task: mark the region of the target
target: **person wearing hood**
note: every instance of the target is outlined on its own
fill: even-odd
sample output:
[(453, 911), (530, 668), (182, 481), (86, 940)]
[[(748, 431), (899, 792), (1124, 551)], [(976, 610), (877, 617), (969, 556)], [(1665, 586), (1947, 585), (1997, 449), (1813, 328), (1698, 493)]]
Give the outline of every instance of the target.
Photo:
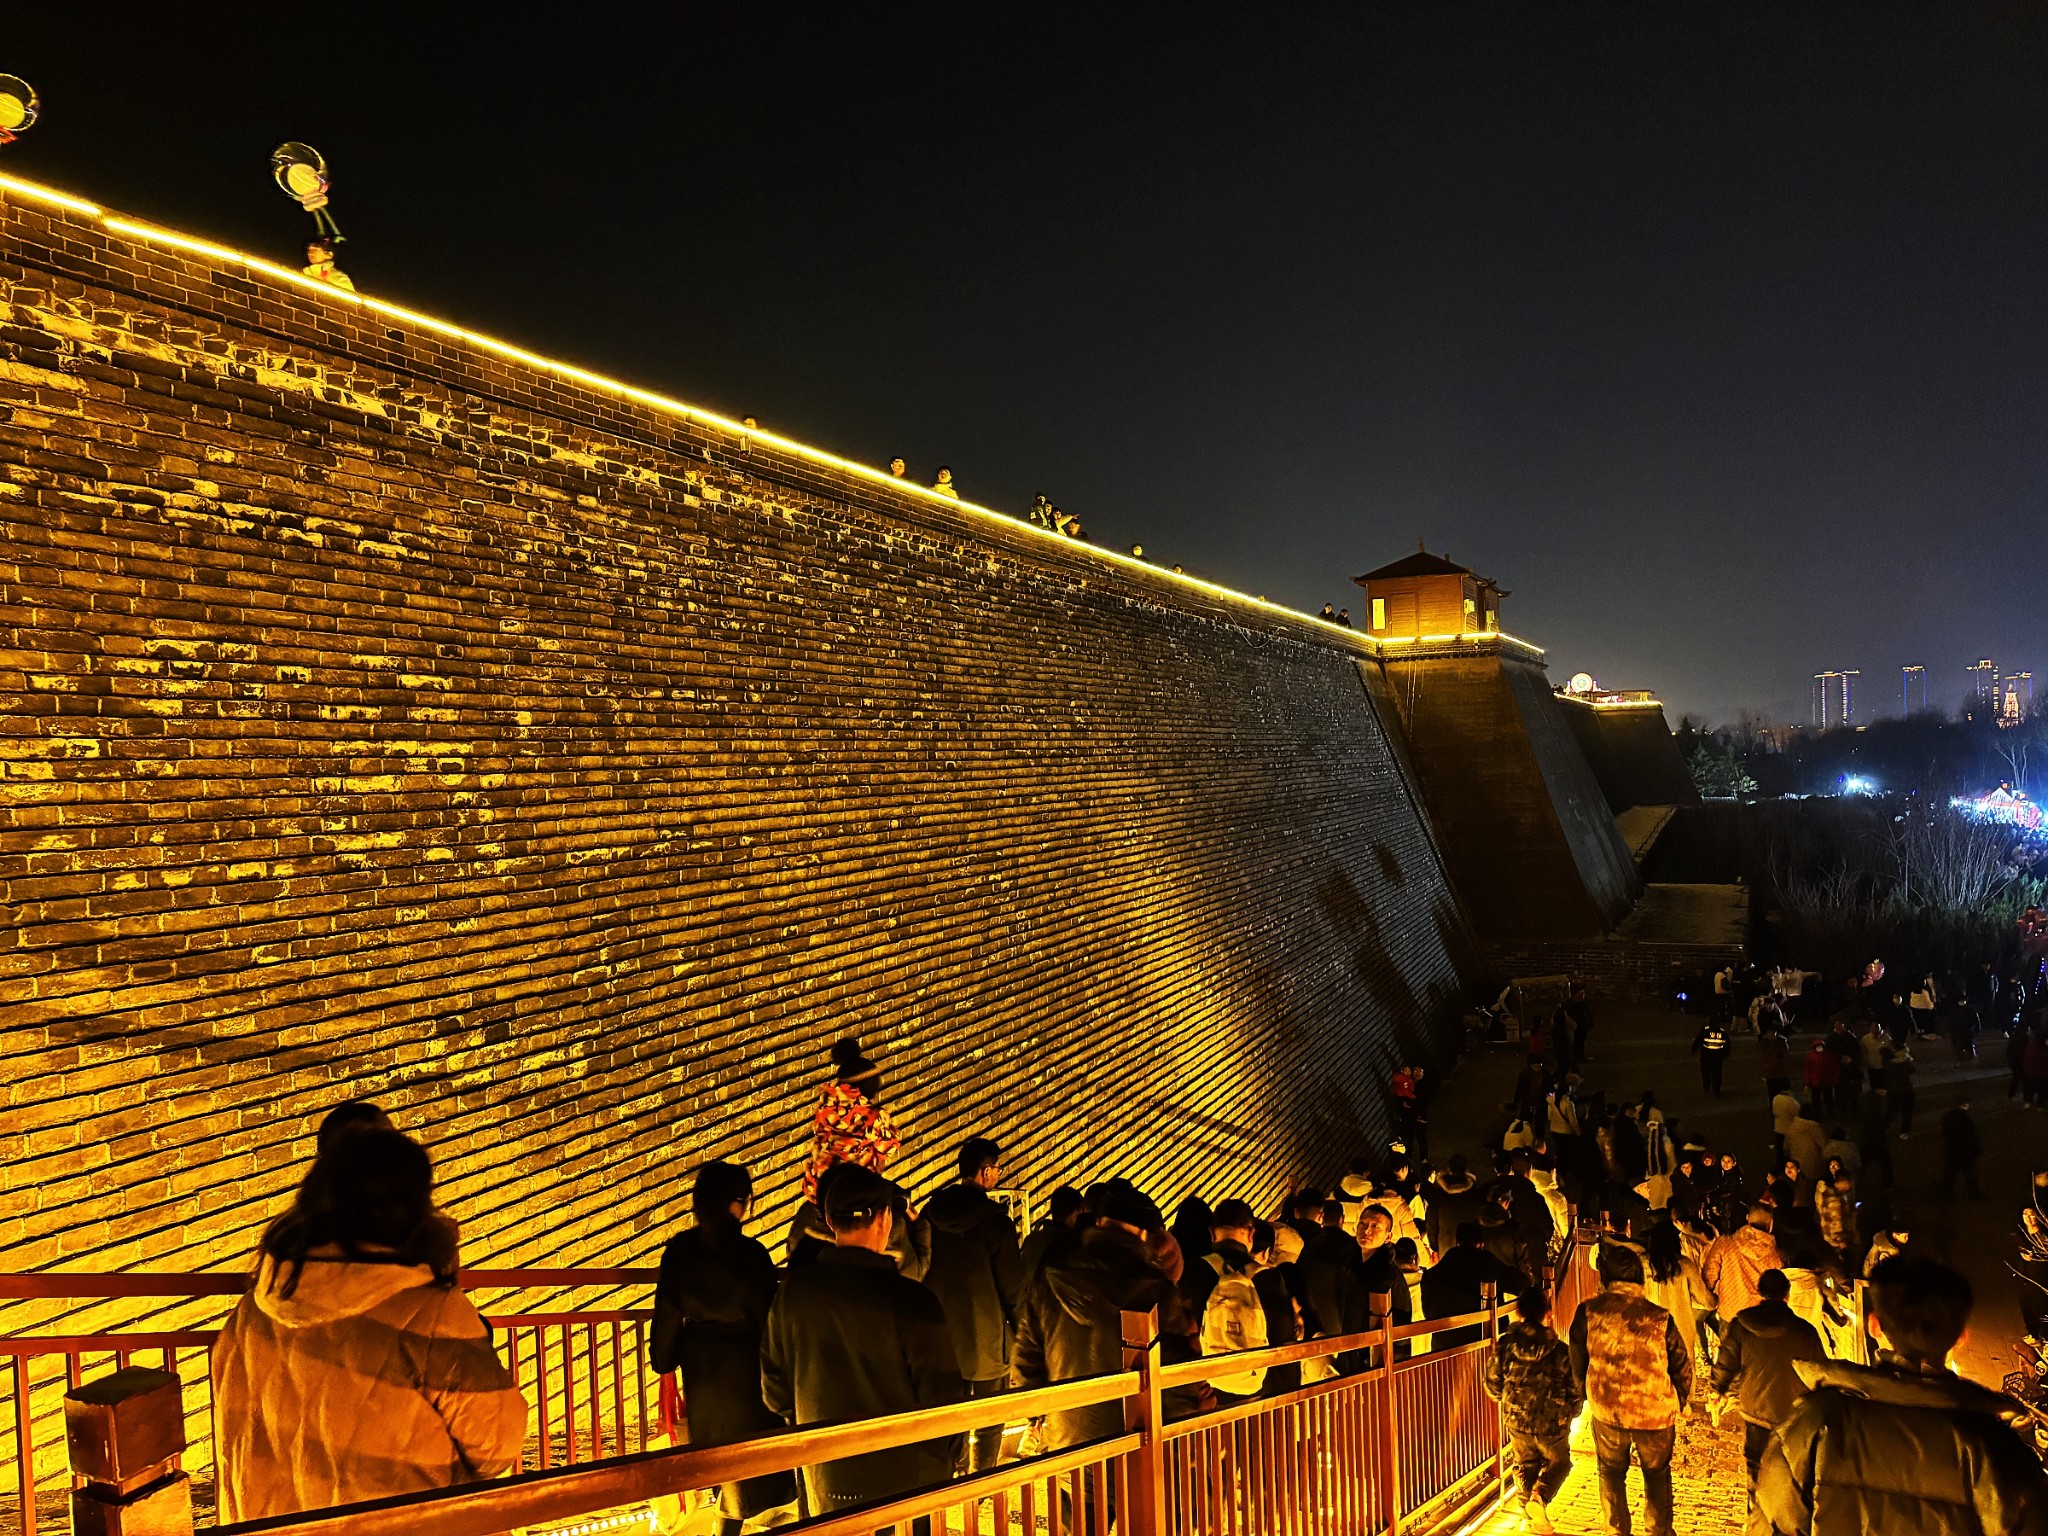
[(1724, 1331), (1711, 1375), (1711, 1389), (1722, 1397), (1735, 1392), (1745, 1428), (1744, 1452), (1752, 1491), (1756, 1483), (1760, 1460), (1771, 1434), (1789, 1419), (1804, 1386), (1794, 1370), (1795, 1362), (1824, 1360), (1827, 1352), (1816, 1329), (1787, 1305), (1791, 1285), (1782, 1271), (1773, 1269), (1758, 1277), (1758, 1303), (1740, 1312)]
[(1581, 1383), (1573, 1371), (1570, 1348), (1549, 1326), (1550, 1298), (1541, 1288), (1530, 1288), (1515, 1299), (1516, 1321), (1497, 1338), (1483, 1371), (1481, 1386), (1500, 1406), (1502, 1425), (1510, 1441), (1511, 1498), (1521, 1503), (1531, 1531), (1546, 1536), (1555, 1531), (1546, 1508), (1559, 1494), (1571, 1471), (1570, 1430), (1585, 1401)]
[[(742, 1230), (754, 1192), (748, 1169), (728, 1162), (709, 1162), (698, 1168), (691, 1197), (695, 1224), (669, 1241), (662, 1253), (655, 1295), (650, 1354), (655, 1373), (679, 1372), (691, 1447), (723, 1446), (777, 1430), (781, 1422), (763, 1403), (760, 1363), (763, 1330), (778, 1288), (777, 1271), (765, 1247)], [(728, 1483), (720, 1489), (720, 1536), (737, 1536), (742, 1522), (797, 1500), (795, 1474), (785, 1471)]]
[(1779, 1250), (1771, 1229), (1773, 1213), (1769, 1206), (1751, 1205), (1741, 1228), (1713, 1240), (1700, 1266), (1704, 1282), (1716, 1297), (1716, 1313), (1724, 1329), (1742, 1311), (1758, 1302), (1757, 1281), (1766, 1270), (1783, 1268)]
[(1346, 1232), (1354, 1229), (1360, 1212), (1372, 1195), (1374, 1188), (1372, 1165), (1369, 1158), (1361, 1156), (1353, 1159), (1346, 1174), (1340, 1179), (1334, 1198), (1344, 1208), (1340, 1224)]
[(2030, 1536), (2048, 1532), (2048, 1474), (2029, 1445), (2009, 1424), (2022, 1411), (2012, 1400), (1952, 1375), (1945, 1362), (1965, 1333), (1974, 1299), (1968, 1280), (1958, 1272), (1926, 1259), (1904, 1256), (1882, 1262), (1870, 1276), (1870, 1334), (1877, 1347), (1876, 1364), (1865, 1367), (1842, 1361), (1801, 1361), (1793, 1367), (1807, 1391), (1764, 1447), (1756, 1482), (1751, 1536), (1834, 1536), (1869, 1532), (1940, 1536)]
[[(790, 1270), (768, 1314), (762, 1337), (760, 1369), (763, 1402), (774, 1415), (794, 1427), (872, 1418), (959, 1403), (966, 1393), (945, 1312), (929, 1288), (900, 1274), (887, 1249), (899, 1199), (892, 1185), (862, 1166), (849, 1164), (835, 1169), (820, 1189), (834, 1244), (811, 1264)], [(961, 1448), (958, 1435), (858, 1454), (804, 1469), (810, 1509), (825, 1516), (898, 1496), (951, 1477)]]
[(1470, 1173), (1468, 1161), (1463, 1154), (1453, 1154), (1444, 1169), (1437, 1172), (1428, 1188), (1427, 1221), (1429, 1244), (1433, 1252), (1443, 1254), (1456, 1244), (1456, 1232), (1464, 1223), (1477, 1220), (1485, 1202), (1485, 1193), (1475, 1176)]
[(1499, 1181), (1489, 1191), (1489, 1197), (1478, 1218), (1482, 1246), (1502, 1265), (1519, 1276), (1523, 1286), (1539, 1283), (1541, 1259), (1530, 1246), (1513, 1212), (1514, 1194), (1512, 1186)]
[(220, 1516), (224, 1522), (252, 1521), (496, 1478), (515, 1467), (526, 1430), (527, 1404), (493, 1349), (484, 1321), (456, 1285), (452, 1232), (432, 1205), (432, 1163), (416, 1142), (394, 1130), (362, 1129), (339, 1139), (314, 1160), (289, 1210), (268, 1225), (259, 1243), (256, 1275), (213, 1345), (211, 1360)]
[[(1125, 1181), (1113, 1180), (1097, 1192), (1094, 1205), (1096, 1224), (1083, 1232), (1079, 1245), (1060, 1262), (1049, 1262), (1024, 1299), (1012, 1361), (1011, 1383), (1025, 1389), (1037, 1388), (1122, 1370), (1122, 1312), (1158, 1310), (1162, 1360), (1171, 1364), (1199, 1358), (1198, 1328), (1181, 1293), (1150, 1258), (1147, 1234), (1164, 1224), (1154, 1203)], [(1048, 1414), (1040, 1439), (1044, 1450), (1055, 1452), (1123, 1431), (1122, 1406), (1113, 1401)], [(1169, 1417), (1183, 1417), (1201, 1407), (1199, 1388), (1178, 1388), (1164, 1394)]]
[[(1001, 1185), (1000, 1148), (993, 1140), (977, 1137), (964, 1142), (958, 1154), (959, 1179), (930, 1198), (923, 1211), (931, 1233), (931, 1262), (924, 1281), (944, 1307), (969, 1398), (991, 1396), (1004, 1390), (1009, 1376), (1010, 1350), (1023, 1283), (1023, 1266), (1014, 1226), (1007, 1212), (988, 1193)], [(971, 1475), (996, 1467), (1004, 1428), (1000, 1423), (977, 1429), (970, 1438), (966, 1471)]]

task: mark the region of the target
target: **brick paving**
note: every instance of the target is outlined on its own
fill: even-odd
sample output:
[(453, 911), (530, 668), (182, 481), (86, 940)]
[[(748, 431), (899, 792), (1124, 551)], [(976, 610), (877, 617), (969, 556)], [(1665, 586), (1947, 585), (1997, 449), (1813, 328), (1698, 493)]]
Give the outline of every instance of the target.
[[(1733, 1536), (1743, 1530), (1747, 1511), (1747, 1475), (1742, 1456), (1741, 1424), (1731, 1413), (1717, 1429), (1702, 1412), (1694, 1412), (1681, 1421), (1673, 1469), (1676, 1536)], [(1607, 1530), (1602, 1514), (1590, 1430), (1583, 1417), (1573, 1433), (1573, 1472), (1551, 1511), (1556, 1530), (1564, 1536), (1599, 1536)], [(1468, 1530), (1468, 1536), (1512, 1536), (1527, 1529), (1516, 1510), (1498, 1509)], [(1631, 1530), (1648, 1533), (1639, 1473), (1630, 1471)]]

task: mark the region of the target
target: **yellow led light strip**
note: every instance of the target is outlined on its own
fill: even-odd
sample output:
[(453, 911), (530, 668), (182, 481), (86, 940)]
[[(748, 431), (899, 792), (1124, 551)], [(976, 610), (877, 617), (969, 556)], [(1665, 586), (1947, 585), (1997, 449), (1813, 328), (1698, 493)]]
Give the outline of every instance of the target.
[(1375, 643), (1383, 647), (1391, 646), (1437, 644), (1504, 642), (1538, 655), (1546, 654), (1543, 648), (1499, 630), (1411, 636), (1376, 636)]
[[(418, 326), (530, 367), (669, 414), (700, 422), (898, 491), (917, 494), (938, 505), (990, 519), (1106, 561), (1268, 613), (1308, 621), (1313, 617), (1285, 606), (1099, 546), (1072, 539), (1019, 518), (897, 478), (883, 471), (758, 427), (748, 427), (718, 413), (543, 356), (485, 334), (369, 296), (347, 290), (273, 262), (225, 246), (115, 215), (93, 203), (0, 173), (0, 191), (98, 219), (108, 231), (142, 243), (181, 250), (234, 265), (321, 296), (325, 300)], [(1369, 636), (1348, 631), (1348, 637), (1376, 648), (1380, 642)]]

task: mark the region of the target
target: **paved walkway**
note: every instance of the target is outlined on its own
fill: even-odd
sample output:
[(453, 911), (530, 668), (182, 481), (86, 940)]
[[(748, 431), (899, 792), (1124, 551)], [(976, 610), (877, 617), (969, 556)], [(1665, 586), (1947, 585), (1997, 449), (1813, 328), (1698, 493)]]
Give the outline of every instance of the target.
[[(1977, 1315), (1959, 1358), (1965, 1375), (1996, 1388), (2010, 1365), (2018, 1321), (2013, 1285), (2003, 1266), (2013, 1221), (2034, 1160), (2048, 1161), (2048, 1115), (2024, 1111), (2004, 1096), (2003, 1037), (1992, 1035), (1980, 1045), (1980, 1061), (1958, 1062), (1947, 1042), (1917, 1042), (1919, 1104), (1912, 1136), (1892, 1143), (1898, 1184), (1923, 1229), (1914, 1240), (1969, 1273), (1979, 1298)], [(1685, 1136), (1736, 1153), (1753, 1181), (1769, 1166), (1770, 1117), (1750, 1038), (1739, 1037), (1727, 1064), (1725, 1097), (1713, 1100), (1703, 1092), (1689, 1045), (1700, 1020), (1657, 1008), (1599, 1007), (1585, 1080), (1619, 1104), (1650, 1088)], [(1743, 1530), (1748, 1490), (1740, 1427), (1733, 1414), (1718, 1431), (1697, 1411), (1682, 1422), (1674, 1465), (1676, 1527), (1681, 1536), (1718, 1536)], [(1431, 1112), (1430, 1151), (1435, 1163), (1462, 1151), (1480, 1168), (1504, 1131), (1520, 1046), (1494, 1046), (1465, 1061), (1442, 1086)], [(1947, 1199), (1940, 1190), (1939, 1118), (1944, 1110), (1963, 1100), (1971, 1103), (1986, 1149), (1981, 1171), (1986, 1200)], [(1574, 1473), (1552, 1511), (1558, 1530), (1571, 1536), (1595, 1536), (1604, 1531), (1589, 1435), (1582, 1423), (1574, 1442)], [(1471, 1528), (1482, 1536), (1503, 1536), (1525, 1529), (1518, 1516), (1500, 1510)], [(1638, 1473), (1630, 1477), (1633, 1529), (1645, 1532)]]

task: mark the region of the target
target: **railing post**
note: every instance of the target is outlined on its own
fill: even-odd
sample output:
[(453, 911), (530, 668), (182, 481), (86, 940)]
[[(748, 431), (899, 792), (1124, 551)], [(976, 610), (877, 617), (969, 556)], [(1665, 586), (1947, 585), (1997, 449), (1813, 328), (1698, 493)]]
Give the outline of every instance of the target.
[(1158, 1312), (1156, 1307), (1146, 1312), (1121, 1312), (1123, 1369), (1138, 1371), (1141, 1380), (1136, 1393), (1124, 1399), (1125, 1430), (1142, 1435), (1134, 1475), (1131, 1479), (1132, 1510), (1120, 1513), (1119, 1528), (1132, 1536), (1167, 1536), (1162, 1396), (1158, 1376), (1161, 1358)]
[(1400, 1536), (1403, 1499), (1400, 1472), (1399, 1434), (1396, 1392), (1394, 1325), (1390, 1292), (1370, 1293), (1369, 1302), (1372, 1328), (1381, 1334), (1378, 1366), (1382, 1384), (1382, 1430), (1379, 1447), (1381, 1484), (1386, 1502), (1384, 1528), (1389, 1536)]
[[(1497, 1281), (1482, 1282), (1482, 1297), (1488, 1312), (1486, 1332), (1486, 1351), (1479, 1360), (1482, 1377), (1498, 1350), (1500, 1322), (1499, 1313), (1500, 1289)], [(1494, 1464), (1496, 1491), (1504, 1497), (1506, 1492), (1504, 1451), (1505, 1445), (1504, 1417), (1495, 1409), (1496, 1422)]]
[(64, 1399), (69, 1459), (72, 1472), (86, 1482), (72, 1493), (73, 1536), (190, 1536), (194, 1526), (189, 1481), (179, 1462), (186, 1445), (181, 1383), (176, 1373), (143, 1367), (128, 1367), (72, 1390)]

